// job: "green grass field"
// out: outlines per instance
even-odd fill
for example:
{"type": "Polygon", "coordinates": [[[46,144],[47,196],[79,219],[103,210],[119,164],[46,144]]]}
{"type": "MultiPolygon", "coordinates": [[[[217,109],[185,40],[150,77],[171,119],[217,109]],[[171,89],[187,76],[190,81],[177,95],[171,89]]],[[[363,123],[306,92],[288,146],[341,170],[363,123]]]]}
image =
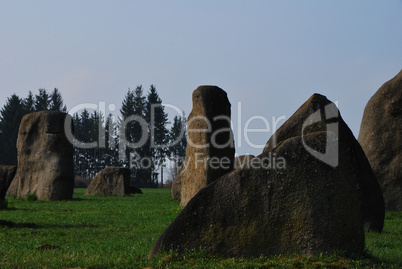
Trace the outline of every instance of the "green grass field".
{"type": "Polygon", "coordinates": [[[370,233],[366,235],[366,254],[358,257],[347,257],[341,254],[323,255],[316,257],[302,257],[295,255],[268,257],[261,257],[253,259],[230,259],[217,256],[212,257],[200,252],[192,252],[185,255],[179,255],[172,253],[163,254],[150,260],[147,259],[148,254],[158,237],[182,209],[177,201],[172,200],[168,189],[143,189],[144,194],[125,197],[84,196],[84,189],[76,189],[72,201],[53,202],[29,201],[7,197],[9,209],[0,211],[0,268],[170,268],[268,268],[272,267],[289,268],[402,268],[402,212],[387,212],[384,232],[380,234],[370,233]]]}

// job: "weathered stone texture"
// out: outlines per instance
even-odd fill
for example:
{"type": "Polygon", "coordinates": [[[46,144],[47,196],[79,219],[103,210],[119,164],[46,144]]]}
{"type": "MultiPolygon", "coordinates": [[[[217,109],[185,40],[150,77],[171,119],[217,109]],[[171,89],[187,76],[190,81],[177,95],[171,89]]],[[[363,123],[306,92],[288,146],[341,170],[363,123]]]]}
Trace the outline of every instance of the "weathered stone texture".
{"type": "Polygon", "coordinates": [[[242,156],[237,156],[235,159],[235,168],[237,169],[247,167],[250,163],[250,161],[256,156],[252,155],[240,155],[242,156]]]}
{"type": "Polygon", "coordinates": [[[7,208],[5,199],[6,193],[15,175],[16,171],[16,166],[8,165],[0,165],[0,209],[5,208],[7,208]]]}
{"type": "Polygon", "coordinates": [[[122,196],[129,195],[131,192],[129,183],[130,181],[130,169],[122,167],[107,167],[100,172],[94,177],[86,190],[86,195],[99,195],[112,196],[110,195],[118,196],[122,196]]]}
{"type": "MultiPolygon", "coordinates": [[[[354,166],[355,156],[350,153],[350,144],[341,146],[340,156],[341,162],[337,168],[333,168],[313,157],[305,150],[300,137],[294,137],[281,142],[272,152],[262,154],[252,160],[258,159],[263,163],[270,158],[270,154],[275,153],[277,157],[283,157],[286,161],[286,169],[275,169],[253,168],[237,169],[215,181],[200,191],[187,205],[179,215],[158,239],[151,252],[150,257],[163,251],[172,250],[183,253],[187,250],[203,248],[208,254],[230,257],[255,257],[279,254],[290,254],[296,252],[309,255],[340,250],[350,253],[360,253],[364,247],[364,237],[362,213],[359,207],[359,195],[356,189],[356,166],[354,166]]],[[[305,141],[315,148],[325,148],[327,132],[305,135],[305,141]]],[[[331,134],[329,139],[336,139],[331,134]]]]}
{"type": "MultiPolygon", "coordinates": [[[[378,231],[382,231],[383,227],[385,213],[383,196],[377,179],[364,152],[347,125],[343,120],[335,105],[324,96],[318,94],[314,94],[277,130],[269,140],[266,145],[263,152],[269,152],[280,142],[290,138],[318,132],[326,131],[334,127],[339,134],[339,145],[347,143],[351,145],[350,150],[355,156],[355,166],[359,168],[356,170],[357,176],[357,183],[360,199],[359,205],[362,211],[366,230],[378,231]],[[312,123],[312,120],[317,122],[312,123]],[[312,116],[313,114],[317,117],[312,116]]],[[[336,157],[327,161],[340,161],[341,157],[334,153],[332,157],[329,153],[326,157],[331,158],[336,157]]]]}
{"type": "Polygon", "coordinates": [[[382,85],[378,91],[374,94],[368,102],[365,108],[362,120],[358,139],[363,149],[380,184],[384,196],[385,206],[386,210],[402,210],[402,69],[394,78],[382,85]]]}
{"type": "Polygon", "coordinates": [[[18,158],[18,165],[16,175],[13,184],[17,189],[17,198],[24,198],[29,194],[35,194],[39,200],[45,200],[50,201],[71,199],[73,194],[74,182],[73,146],[67,139],[64,128],[66,120],[67,126],[71,126],[72,119],[68,114],[54,111],[41,111],[28,114],[23,117],[20,125],[17,142],[18,158]]]}
{"type": "Polygon", "coordinates": [[[187,132],[188,136],[185,161],[180,168],[177,176],[173,183],[172,192],[173,198],[180,199],[182,205],[186,205],[191,198],[201,189],[225,174],[233,170],[234,164],[234,145],[233,136],[230,124],[231,106],[225,91],[215,86],[200,86],[194,91],[192,96],[193,102],[193,107],[187,121],[187,132]]]}
{"type": "Polygon", "coordinates": [[[202,249],[212,255],[218,254],[230,257],[254,257],[296,253],[310,255],[338,251],[344,251],[348,253],[361,253],[364,248],[364,229],[382,231],[384,216],[384,207],[381,191],[362,149],[347,126],[342,119],[336,106],[322,95],[315,94],[284,124],[268,142],[262,154],[249,161],[254,164],[237,169],[223,176],[198,192],[166,230],[162,234],[151,251],[150,257],[163,251],[171,250],[183,253],[192,249],[202,249]]]}

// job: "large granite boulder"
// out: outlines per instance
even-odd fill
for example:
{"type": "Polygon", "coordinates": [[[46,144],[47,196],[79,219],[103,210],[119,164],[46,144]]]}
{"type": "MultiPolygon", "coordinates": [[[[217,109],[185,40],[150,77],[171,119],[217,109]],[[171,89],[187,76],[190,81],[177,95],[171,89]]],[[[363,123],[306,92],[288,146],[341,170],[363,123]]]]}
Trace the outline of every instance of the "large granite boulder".
{"type": "Polygon", "coordinates": [[[363,149],[380,184],[384,196],[385,206],[386,210],[402,210],[402,112],[402,69],[394,78],[382,85],[378,91],[374,94],[368,102],[365,108],[362,120],[358,139],[363,149]]]}
{"type": "MultiPolygon", "coordinates": [[[[383,227],[385,213],[383,196],[378,182],[364,152],[346,123],[344,122],[335,105],[324,96],[318,94],[314,94],[274,133],[267,143],[264,149],[264,153],[271,151],[281,142],[292,137],[301,136],[312,133],[330,130],[339,133],[339,145],[350,144],[350,149],[354,156],[355,166],[359,169],[355,169],[357,182],[356,185],[359,191],[359,206],[361,209],[365,223],[365,229],[373,231],[382,231],[383,227]]],[[[341,158],[336,152],[337,148],[336,144],[332,147],[328,147],[327,151],[319,152],[310,149],[306,143],[310,153],[325,161],[331,165],[336,166],[341,158]]]]}
{"type": "Polygon", "coordinates": [[[15,175],[16,171],[16,166],[8,165],[0,165],[0,209],[7,208],[6,204],[5,197],[7,190],[9,187],[15,175]]]}
{"type": "Polygon", "coordinates": [[[28,114],[23,117],[20,125],[17,142],[18,158],[18,165],[16,175],[13,184],[18,185],[17,198],[23,198],[30,194],[35,194],[39,200],[45,200],[50,201],[71,199],[73,195],[74,181],[73,147],[67,138],[64,127],[72,128],[72,118],[68,114],[54,111],[41,111],[28,114]]]}
{"type": "Polygon", "coordinates": [[[303,136],[293,137],[280,142],[275,148],[252,159],[252,165],[237,169],[223,176],[198,192],[166,230],[160,236],[150,253],[150,258],[159,253],[172,250],[181,253],[193,249],[203,249],[207,254],[231,257],[254,257],[296,253],[307,255],[313,255],[326,252],[343,251],[350,253],[360,253],[364,247],[364,234],[362,212],[359,206],[358,175],[357,157],[353,151],[353,141],[345,140],[339,145],[339,164],[335,167],[329,165],[316,158],[306,150],[304,143],[320,151],[325,150],[327,143],[336,143],[337,135],[330,132],[317,132],[303,136]]]}
{"type": "Polygon", "coordinates": [[[193,107],[187,121],[187,144],[185,161],[180,168],[177,176],[173,183],[172,192],[173,199],[180,197],[181,205],[186,205],[191,198],[201,189],[230,171],[234,169],[234,155],[235,151],[234,146],[233,136],[231,128],[231,105],[228,99],[225,91],[215,86],[199,86],[193,93],[192,97],[193,103],[193,107]]]}
{"type": "Polygon", "coordinates": [[[121,196],[130,195],[131,191],[129,183],[130,181],[130,169],[123,167],[107,167],[100,172],[94,177],[86,190],[86,195],[90,195],[121,196]]]}

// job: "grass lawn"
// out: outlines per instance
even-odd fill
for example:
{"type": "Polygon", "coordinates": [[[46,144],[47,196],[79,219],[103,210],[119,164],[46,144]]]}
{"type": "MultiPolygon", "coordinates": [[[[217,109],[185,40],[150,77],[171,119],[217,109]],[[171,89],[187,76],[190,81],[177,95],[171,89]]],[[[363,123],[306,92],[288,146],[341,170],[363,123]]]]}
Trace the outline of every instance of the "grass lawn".
{"type": "Polygon", "coordinates": [[[324,255],[317,257],[301,257],[296,255],[265,257],[250,259],[229,259],[217,256],[211,257],[200,252],[192,252],[185,255],[170,253],[161,255],[149,261],[147,256],[158,237],[182,209],[177,201],[172,200],[168,189],[143,189],[144,194],[125,197],[84,196],[84,189],[75,189],[73,201],[52,202],[19,200],[7,197],[9,205],[7,210],[0,211],[0,268],[177,268],[267,268],[271,267],[290,268],[402,268],[402,212],[387,212],[384,232],[380,234],[370,233],[366,235],[366,255],[357,257],[346,257],[340,254],[324,255]]]}

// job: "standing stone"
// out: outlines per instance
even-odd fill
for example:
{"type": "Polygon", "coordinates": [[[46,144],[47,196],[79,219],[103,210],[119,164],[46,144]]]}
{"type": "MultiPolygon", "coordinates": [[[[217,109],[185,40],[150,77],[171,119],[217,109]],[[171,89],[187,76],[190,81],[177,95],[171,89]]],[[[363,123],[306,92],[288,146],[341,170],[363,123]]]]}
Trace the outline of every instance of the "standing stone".
{"type": "Polygon", "coordinates": [[[9,187],[15,175],[16,171],[16,166],[6,165],[0,165],[0,209],[8,207],[7,206],[5,199],[5,197],[7,190],[9,187]]]}
{"type": "Polygon", "coordinates": [[[35,194],[39,200],[44,200],[51,201],[71,199],[73,195],[74,181],[73,151],[73,147],[66,136],[64,127],[66,122],[66,126],[71,127],[72,118],[68,114],[54,111],[41,111],[28,114],[23,117],[20,125],[17,142],[18,158],[18,165],[15,180],[18,187],[17,198],[24,198],[29,194],[35,194]]]}
{"type": "Polygon", "coordinates": [[[184,165],[183,165],[181,166],[180,166],[176,176],[174,180],[173,181],[171,189],[171,194],[173,199],[180,200],[181,198],[181,186],[182,188],[181,178],[183,177],[179,176],[182,172],[183,168],[184,170],[184,165]]]}
{"type": "Polygon", "coordinates": [[[362,253],[364,246],[364,234],[362,213],[359,206],[359,193],[356,187],[358,181],[357,174],[359,167],[355,165],[357,158],[353,151],[353,142],[345,139],[339,148],[339,165],[335,167],[330,166],[309,154],[304,146],[304,142],[322,152],[328,142],[336,142],[337,136],[330,132],[317,132],[301,137],[293,137],[279,143],[272,151],[264,153],[252,159],[253,166],[237,169],[225,175],[198,192],[159,238],[150,253],[150,257],[163,252],[173,251],[183,253],[189,250],[203,249],[207,254],[229,257],[255,257],[297,253],[305,255],[315,255],[326,252],[343,251],[347,253],[362,253]],[[275,167],[268,165],[275,163],[275,167]]]}
{"type": "MultiPolygon", "coordinates": [[[[268,152],[275,148],[280,142],[292,137],[302,136],[311,133],[326,131],[333,128],[339,133],[339,145],[350,143],[350,149],[355,156],[354,160],[356,168],[357,188],[359,192],[359,206],[362,212],[366,230],[382,232],[385,213],[383,196],[378,182],[364,152],[351,131],[332,102],[322,95],[314,94],[274,133],[267,143],[263,152],[268,152]]],[[[327,154],[327,158],[337,158],[329,161],[341,161],[341,156],[327,154]]],[[[324,149],[322,154],[326,153],[324,149]]]]}
{"type": "Polygon", "coordinates": [[[12,196],[16,197],[18,193],[18,179],[16,179],[15,176],[11,183],[6,193],[6,196],[12,196]]]}
{"type": "Polygon", "coordinates": [[[228,99],[225,91],[215,86],[199,86],[193,93],[192,97],[193,103],[193,107],[187,121],[187,144],[185,161],[180,168],[177,176],[173,183],[172,192],[173,198],[180,198],[181,205],[186,205],[191,198],[201,189],[232,170],[234,166],[234,155],[235,151],[234,146],[233,136],[231,128],[231,105],[228,99]]]}
{"type": "Polygon", "coordinates": [[[237,156],[235,159],[235,168],[237,169],[247,167],[250,163],[250,161],[256,156],[252,155],[240,155],[242,156],[237,156]]]}
{"type": "Polygon", "coordinates": [[[140,188],[133,186],[129,186],[129,193],[132,194],[143,194],[142,190],[140,188]]]}
{"type": "Polygon", "coordinates": [[[386,210],[402,210],[402,69],[394,78],[382,85],[378,91],[374,94],[368,102],[365,108],[362,120],[358,139],[363,149],[380,184],[384,196],[385,206],[386,210]]]}
{"type": "Polygon", "coordinates": [[[86,190],[86,195],[103,195],[108,196],[112,195],[117,196],[121,196],[130,195],[131,192],[129,183],[130,181],[130,169],[122,167],[107,167],[100,172],[94,177],[86,190]]]}

